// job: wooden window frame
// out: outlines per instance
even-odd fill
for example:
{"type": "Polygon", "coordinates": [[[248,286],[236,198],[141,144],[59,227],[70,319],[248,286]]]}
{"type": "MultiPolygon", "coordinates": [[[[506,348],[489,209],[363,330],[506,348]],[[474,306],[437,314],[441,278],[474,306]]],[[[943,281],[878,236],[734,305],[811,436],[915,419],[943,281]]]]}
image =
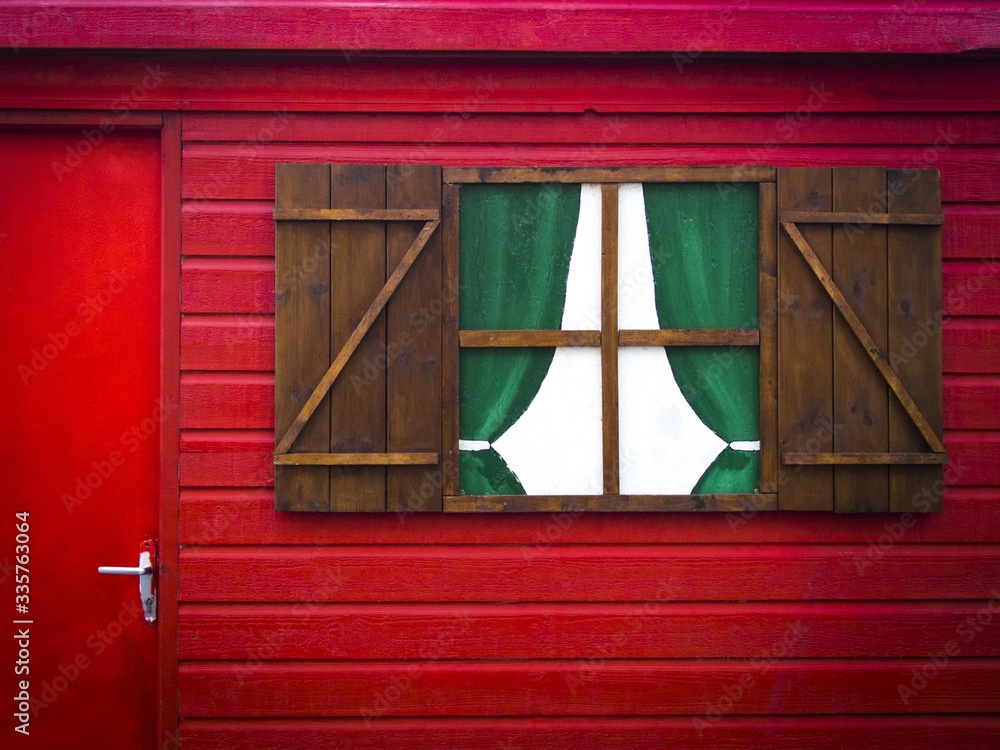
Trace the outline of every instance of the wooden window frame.
{"type": "MultiPolygon", "coordinates": [[[[947,458],[941,438],[941,337],[920,327],[922,317],[940,315],[940,176],[936,171],[866,167],[781,169],[770,167],[447,168],[430,165],[330,165],[336,172],[310,174],[321,164],[277,165],[275,220],[300,225],[327,224],[327,236],[339,224],[361,262],[383,264],[362,290],[346,284],[343,272],[306,288],[278,286],[279,298],[319,300],[334,321],[334,308],[322,300],[336,282],[344,300],[330,349],[332,362],[314,356],[309,365],[322,374],[276,392],[276,464],[307,480],[311,467],[330,467],[329,492],[276,493],[277,510],[500,512],[832,510],[836,512],[940,511],[940,498],[924,500],[923,484],[939,482],[947,458]],[[603,492],[591,495],[462,495],[459,480],[459,359],[461,347],[598,347],[601,355],[603,492]],[[619,488],[618,349],[631,346],[759,347],[760,490],[744,494],[626,495],[619,488]],[[477,183],[601,185],[601,326],[590,330],[459,330],[459,224],[462,187],[477,183]],[[755,329],[683,329],[620,330],[618,324],[618,191],[621,184],[692,183],[757,184],[759,319],[755,329]],[[342,446],[326,445],[327,452],[291,452],[292,445],[368,332],[381,320],[410,321],[414,304],[440,308],[439,322],[413,343],[385,383],[385,447],[375,430],[369,440],[363,433],[377,409],[355,420],[364,429],[342,446]],[[376,471],[395,477],[391,488],[358,496],[349,484],[376,471]],[[924,336],[923,355],[890,362],[894,347],[919,333],[924,336]],[[388,199],[354,197],[354,185],[383,180],[388,199]],[[866,495],[876,466],[888,467],[885,488],[866,495]],[[849,225],[876,244],[850,249],[849,225]],[[372,245],[366,223],[382,233],[372,245]],[[865,305],[859,318],[848,295],[865,305]],[[416,262],[408,287],[399,284],[416,262]],[[881,386],[864,380],[877,371],[881,386]],[[853,278],[849,293],[837,285],[853,278]],[[326,183],[337,176],[336,192],[326,183]]],[[[285,311],[289,339],[276,334],[276,364],[286,355],[285,373],[299,377],[297,358],[318,339],[285,311]]],[[[294,263],[301,236],[277,231],[276,256],[294,263]]],[[[281,334],[281,304],[276,304],[276,329],[281,334]]],[[[355,262],[341,253],[339,263],[355,262]]]]}
{"type": "Polygon", "coordinates": [[[442,224],[443,233],[442,290],[458,289],[460,195],[462,185],[492,183],[555,183],[600,184],[602,189],[601,276],[601,330],[588,331],[460,331],[457,294],[445,294],[442,364],[444,381],[442,434],[443,450],[443,512],[688,511],[725,511],[776,510],[778,506],[777,389],[776,168],[744,165],[740,167],[503,168],[447,168],[443,169],[442,224]],[[602,431],[604,492],[592,495],[466,495],[459,492],[459,352],[462,347],[595,347],[601,350],[602,431]],[[760,361],[759,399],[761,471],[759,492],[738,494],[622,495],[619,484],[618,353],[619,346],[758,346],[760,361]],[[759,323],[756,329],[679,329],[623,330],[618,328],[618,189],[622,183],[755,183],[759,191],[759,323]]]}

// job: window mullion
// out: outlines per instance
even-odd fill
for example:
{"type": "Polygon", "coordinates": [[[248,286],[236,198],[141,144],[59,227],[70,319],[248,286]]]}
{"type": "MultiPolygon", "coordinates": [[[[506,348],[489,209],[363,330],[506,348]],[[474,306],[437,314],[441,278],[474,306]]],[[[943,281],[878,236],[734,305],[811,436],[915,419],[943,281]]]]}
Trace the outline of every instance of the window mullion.
{"type": "Polygon", "coordinates": [[[618,494],[620,490],[619,475],[618,315],[618,199],[619,189],[617,184],[604,184],[602,188],[602,227],[601,250],[602,262],[601,295],[602,424],[603,446],[603,494],[618,494]]]}

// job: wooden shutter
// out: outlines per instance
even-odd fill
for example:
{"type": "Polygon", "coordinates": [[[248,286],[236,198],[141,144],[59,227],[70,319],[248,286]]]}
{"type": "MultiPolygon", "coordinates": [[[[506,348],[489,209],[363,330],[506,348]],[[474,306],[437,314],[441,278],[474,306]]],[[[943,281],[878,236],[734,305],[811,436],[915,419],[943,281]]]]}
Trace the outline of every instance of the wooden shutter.
{"type": "Polygon", "coordinates": [[[778,504],[781,509],[850,512],[940,511],[942,466],[946,458],[941,440],[942,418],[940,187],[937,171],[870,168],[779,169],[778,173],[778,421],[779,453],[778,504]]]}
{"type": "Polygon", "coordinates": [[[441,510],[441,241],[440,237],[441,171],[437,166],[280,164],[276,168],[276,259],[275,492],[278,511],[441,510]]]}

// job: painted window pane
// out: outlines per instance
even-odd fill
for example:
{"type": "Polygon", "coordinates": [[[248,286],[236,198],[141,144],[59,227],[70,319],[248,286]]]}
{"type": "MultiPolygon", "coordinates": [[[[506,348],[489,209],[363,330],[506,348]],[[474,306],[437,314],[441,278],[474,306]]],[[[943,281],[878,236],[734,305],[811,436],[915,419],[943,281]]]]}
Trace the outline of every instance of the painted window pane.
{"type": "MultiPolygon", "coordinates": [[[[496,397],[491,384],[463,379],[469,364],[488,351],[494,364],[523,356],[525,349],[462,350],[460,361],[460,489],[466,494],[598,494],[602,491],[602,464],[600,354],[598,349],[559,348],[554,350],[532,350],[532,354],[544,353],[550,361],[544,379],[522,412],[519,403],[514,411],[520,411],[511,424],[495,437],[471,431],[462,413],[480,413],[485,403],[493,410],[508,400],[496,397]]],[[[504,425],[513,414],[508,412],[489,421],[504,425]]]]}
{"type": "Polygon", "coordinates": [[[654,277],[659,327],[681,329],[736,328],[757,328],[759,315],[758,294],[758,188],[756,184],[677,184],[644,184],[643,191],[654,277]]]}
{"type": "MultiPolygon", "coordinates": [[[[463,349],[460,354],[460,491],[469,494],[599,494],[602,490],[600,350],[561,348],[557,349],[463,349]]],[[[752,347],[624,347],[619,350],[620,471],[623,494],[751,493],[759,487],[758,350],[752,347]]],[[[464,329],[600,329],[601,186],[477,185],[463,187],[460,235],[460,327],[464,329]]],[[[619,198],[619,325],[624,329],[757,327],[757,185],[620,185],[619,198]]]]}
{"type": "Polygon", "coordinates": [[[504,329],[517,330],[558,329],[562,320],[568,270],[580,208],[580,185],[558,185],[504,184],[465,186],[461,193],[459,235],[459,325],[464,330],[504,329]]]}
{"type": "MultiPolygon", "coordinates": [[[[460,488],[465,494],[595,494],[602,490],[600,362],[599,350],[533,349],[463,349],[460,353],[459,382],[460,488]]],[[[464,329],[598,329],[600,324],[600,191],[593,186],[482,185],[462,188],[460,234],[460,327],[464,329]],[[515,273],[517,293],[508,290],[507,273],[515,273]],[[520,212],[520,217],[507,217],[506,209],[520,212]]]]}
{"type": "MultiPolygon", "coordinates": [[[[658,323],[662,328],[756,328],[758,323],[758,187],[753,184],[657,184],[643,186],[658,323]]],[[[698,417],[725,445],[691,490],[698,493],[754,492],[759,486],[759,354],[756,348],[721,347],[679,347],[666,350],[675,383],[698,417]]]]}
{"type": "MultiPolygon", "coordinates": [[[[619,350],[620,482],[623,494],[687,494],[692,492],[752,492],[759,487],[759,442],[758,352],[756,348],[678,347],[628,347],[619,350]]],[[[746,288],[753,286],[752,303],[756,311],[757,268],[757,190],[702,184],[622,185],[619,192],[619,325],[626,329],[756,327],[756,316],[731,313],[746,304],[746,288]],[[714,263],[702,254],[719,245],[742,259],[714,263]],[[710,214],[722,210],[743,210],[741,221],[712,220],[710,214]],[[715,235],[719,225],[729,224],[735,234],[722,240],[715,235]],[[744,303],[729,300],[727,288],[740,287],[744,303]],[[701,311],[682,309],[700,303],[701,311]],[[651,220],[647,213],[651,205],[655,215],[651,220]]]]}

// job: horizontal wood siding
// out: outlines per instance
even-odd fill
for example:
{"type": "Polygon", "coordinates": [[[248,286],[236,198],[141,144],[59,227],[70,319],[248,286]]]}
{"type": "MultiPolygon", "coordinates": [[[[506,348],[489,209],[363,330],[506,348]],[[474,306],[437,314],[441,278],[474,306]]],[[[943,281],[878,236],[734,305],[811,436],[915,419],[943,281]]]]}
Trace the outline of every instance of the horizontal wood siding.
{"type": "MultiPolygon", "coordinates": [[[[994,746],[1000,726],[1000,138],[999,65],[992,63],[803,62],[800,69],[753,59],[743,65],[705,58],[680,73],[668,64],[611,61],[588,68],[554,60],[547,66],[358,63],[354,69],[306,61],[294,66],[222,63],[217,77],[181,65],[153,99],[184,88],[186,105],[196,111],[184,115],[181,428],[180,733],[183,748],[340,747],[626,748],[653,747],[965,748],[994,746]],[[760,513],[697,514],[347,515],[280,514],[273,510],[274,164],[288,161],[423,162],[447,165],[674,164],[874,165],[940,168],[944,208],[944,425],[947,450],[945,512],[927,516],[760,513]],[[947,653],[946,667],[930,660],[947,653]]],[[[54,89],[84,107],[78,91],[54,89]]],[[[25,77],[38,63],[20,61],[25,77]]]]}
{"type": "Polygon", "coordinates": [[[64,0],[43,6],[14,2],[0,8],[0,27],[5,28],[11,47],[46,48],[84,47],[110,49],[312,50],[334,53],[349,61],[361,51],[410,51],[615,52],[687,50],[684,60],[693,61],[704,51],[743,52],[869,52],[952,53],[1000,48],[995,11],[960,1],[938,1],[931,7],[879,4],[815,3],[799,7],[734,5],[723,0],[704,0],[678,5],[667,2],[626,3],[623,8],[582,0],[565,0],[558,5],[530,0],[514,3],[357,3],[338,1],[301,6],[275,1],[220,8],[173,0],[162,2],[152,14],[144,0],[120,0],[95,6],[64,0]]]}

